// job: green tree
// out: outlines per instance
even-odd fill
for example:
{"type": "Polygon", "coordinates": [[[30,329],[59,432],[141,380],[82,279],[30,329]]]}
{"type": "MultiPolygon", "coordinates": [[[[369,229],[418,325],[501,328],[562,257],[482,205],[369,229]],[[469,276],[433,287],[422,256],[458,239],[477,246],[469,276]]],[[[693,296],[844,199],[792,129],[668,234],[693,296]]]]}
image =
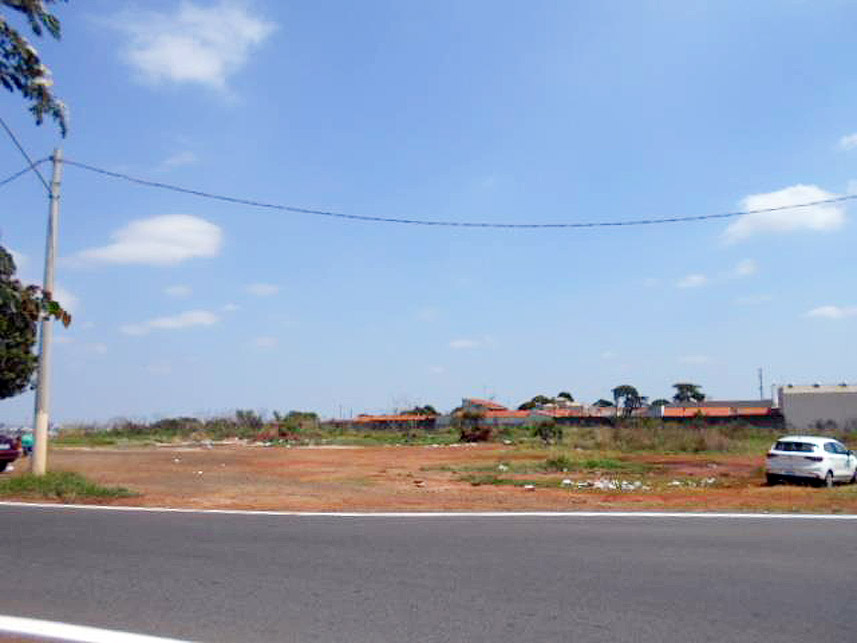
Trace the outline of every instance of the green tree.
{"type": "Polygon", "coordinates": [[[535,396],[528,401],[522,404],[518,408],[518,410],[529,410],[552,403],[554,400],[551,398],[540,394],[535,396]]]}
{"type": "Polygon", "coordinates": [[[566,391],[561,391],[563,392],[558,393],[557,398],[561,398],[565,399],[569,402],[574,402],[574,398],[570,392],[566,391]]]}
{"type": "Polygon", "coordinates": [[[701,391],[701,386],[696,384],[685,382],[680,382],[672,385],[676,390],[673,400],[677,403],[681,404],[693,402],[699,403],[705,400],[706,396],[701,391]]]}
{"type": "Polygon", "coordinates": [[[438,412],[432,405],[428,404],[423,406],[415,406],[413,409],[402,412],[405,414],[416,415],[427,415],[436,416],[440,414],[438,412]]]}
{"type": "Polygon", "coordinates": [[[45,291],[36,286],[25,286],[14,277],[16,270],[14,260],[9,252],[0,246],[0,399],[11,397],[24,391],[31,386],[37,366],[37,357],[33,351],[37,337],[37,322],[45,315],[58,319],[67,327],[71,321],[70,315],[45,291]]]}
{"type": "Polygon", "coordinates": [[[665,406],[670,404],[669,400],[662,398],[660,398],[650,402],[650,406],[665,406]]]}
{"type": "Polygon", "coordinates": [[[615,407],[614,403],[609,400],[602,398],[594,402],[594,406],[602,408],[606,408],[615,407]]]}
{"type": "MultiPolygon", "coordinates": [[[[50,71],[43,63],[37,50],[19,31],[10,25],[5,16],[0,13],[0,82],[8,91],[20,93],[30,104],[29,110],[33,115],[37,124],[41,125],[46,115],[56,121],[64,138],[67,131],[67,108],[54,94],[52,90],[53,82],[50,71]]],[[[4,7],[23,15],[33,33],[39,38],[46,32],[55,39],[61,39],[61,28],[59,19],[47,10],[47,5],[56,4],[67,0],[0,0],[0,7],[4,7]]]]}
{"type": "Polygon", "coordinates": [[[612,391],[616,407],[623,407],[625,416],[630,416],[634,409],[641,408],[646,401],[646,396],[641,396],[635,387],[626,384],[615,387],[612,391]]]}

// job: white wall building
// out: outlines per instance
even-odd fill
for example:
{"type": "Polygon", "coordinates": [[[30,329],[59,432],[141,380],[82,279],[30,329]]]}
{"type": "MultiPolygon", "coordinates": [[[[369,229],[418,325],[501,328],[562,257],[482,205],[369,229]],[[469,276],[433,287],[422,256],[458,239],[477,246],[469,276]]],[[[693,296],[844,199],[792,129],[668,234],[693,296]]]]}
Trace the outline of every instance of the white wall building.
{"type": "Polygon", "coordinates": [[[809,386],[783,386],[778,389],[779,404],[783,414],[787,428],[791,430],[810,430],[820,428],[837,428],[857,431],[857,386],[844,384],[831,386],[817,384],[809,386]]]}

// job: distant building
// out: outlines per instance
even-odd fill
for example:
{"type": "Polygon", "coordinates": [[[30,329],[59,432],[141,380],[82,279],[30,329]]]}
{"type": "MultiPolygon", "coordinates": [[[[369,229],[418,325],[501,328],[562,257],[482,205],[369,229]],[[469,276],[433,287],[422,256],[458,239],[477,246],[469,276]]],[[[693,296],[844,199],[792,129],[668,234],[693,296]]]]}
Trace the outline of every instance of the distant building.
{"type": "Polygon", "coordinates": [[[809,386],[785,386],[778,389],[779,404],[788,428],[797,430],[835,428],[850,430],[857,430],[857,386],[844,384],[829,386],[816,384],[809,386]]]}
{"type": "Polygon", "coordinates": [[[780,411],[770,398],[761,400],[710,400],[697,403],[673,404],[649,407],[649,415],[668,421],[682,421],[697,418],[701,418],[713,423],[718,422],[743,421],[759,425],[776,426],[782,423],[782,417],[780,411]]]}

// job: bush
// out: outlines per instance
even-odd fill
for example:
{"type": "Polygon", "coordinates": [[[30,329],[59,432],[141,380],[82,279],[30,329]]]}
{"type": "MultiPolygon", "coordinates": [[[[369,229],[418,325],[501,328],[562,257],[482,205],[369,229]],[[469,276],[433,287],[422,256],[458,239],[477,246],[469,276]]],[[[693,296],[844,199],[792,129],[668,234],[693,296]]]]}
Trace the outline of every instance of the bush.
{"type": "Polygon", "coordinates": [[[540,438],[545,445],[557,444],[562,441],[564,432],[562,426],[558,424],[552,419],[548,421],[539,422],[531,428],[532,436],[540,438]]]}

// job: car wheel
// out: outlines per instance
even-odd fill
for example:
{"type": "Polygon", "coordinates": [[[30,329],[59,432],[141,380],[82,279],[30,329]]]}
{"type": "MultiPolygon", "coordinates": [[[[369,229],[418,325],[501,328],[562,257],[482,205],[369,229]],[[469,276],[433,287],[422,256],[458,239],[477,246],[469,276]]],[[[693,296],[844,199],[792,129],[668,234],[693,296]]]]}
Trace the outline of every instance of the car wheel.
{"type": "Polygon", "coordinates": [[[766,474],[766,482],[768,486],[773,486],[779,483],[779,478],[777,475],[773,474],[766,474]]]}
{"type": "Polygon", "coordinates": [[[825,476],[823,484],[826,488],[832,488],[834,485],[834,479],[832,471],[828,471],[825,476]]]}
{"type": "Polygon", "coordinates": [[[850,484],[857,484],[857,468],[855,468],[855,470],[850,480],[850,484]]]}
{"type": "Polygon", "coordinates": [[[4,471],[6,468],[8,464],[8,462],[4,461],[2,462],[0,462],[0,472],[4,471]]]}

